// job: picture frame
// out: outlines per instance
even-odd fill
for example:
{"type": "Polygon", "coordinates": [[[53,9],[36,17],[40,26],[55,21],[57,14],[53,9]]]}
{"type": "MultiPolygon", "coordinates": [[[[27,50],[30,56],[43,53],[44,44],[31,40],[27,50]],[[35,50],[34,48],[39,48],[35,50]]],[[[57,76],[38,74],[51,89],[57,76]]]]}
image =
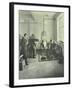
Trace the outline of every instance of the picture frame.
{"type": "MultiPolygon", "coordinates": [[[[12,87],[21,87],[38,86],[53,85],[70,84],[70,6],[68,5],[59,5],[47,4],[29,3],[11,2],[9,4],[9,86],[12,87]],[[34,62],[32,58],[34,58],[28,56],[30,65],[23,67],[22,66],[23,63],[20,60],[24,55],[19,56],[20,50],[19,43],[21,42],[19,41],[20,35],[25,36],[27,33],[28,35],[28,39],[32,33],[35,34],[38,39],[39,39],[38,42],[40,42],[40,38],[44,43],[45,38],[45,36],[47,41],[48,40],[50,40],[52,43],[52,39],[56,42],[58,42],[55,44],[59,45],[58,41],[62,41],[60,42],[63,43],[64,47],[63,46],[64,51],[63,55],[64,53],[63,59],[60,53],[58,54],[57,55],[61,56],[59,57],[56,56],[55,60],[49,61],[54,58],[54,52],[51,53],[49,47],[47,48],[49,49],[44,48],[45,46],[42,47],[42,49],[36,48],[37,56],[38,54],[38,59],[37,59],[39,63],[35,64],[34,66],[30,66],[32,62],[34,62]],[[53,67],[51,73],[48,73],[48,70],[52,67],[53,67]],[[60,61],[56,59],[60,59],[61,61],[60,57],[61,58],[64,60],[60,63],[58,62],[60,61]],[[59,17],[61,13],[62,17],[61,21],[59,21],[59,17]],[[46,38],[46,34],[44,31],[42,33],[42,29],[43,30],[47,31],[47,37],[46,38]],[[55,19],[56,21],[56,26],[54,29],[55,23],[55,19]],[[46,55],[47,54],[48,54],[49,53],[48,59],[46,55]],[[35,69],[30,69],[30,67],[32,67],[35,69]],[[47,62],[51,63],[47,65],[47,62]],[[45,75],[47,74],[51,75],[49,76],[45,75]],[[47,73],[45,74],[43,76],[43,73],[47,73]],[[40,65],[40,63],[42,63],[41,66],[40,65]],[[48,66],[45,68],[44,66],[48,66]],[[38,67],[42,67],[40,68],[36,68],[38,67]],[[46,64],[42,64],[45,63],[46,61],[46,64]],[[62,70],[59,72],[57,71],[62,70]],[[50,65],[52,66],[48,67],[50,65]],[[58,70],[56,70],[57,67],[58,70]],[[30,19],[30,23],[29,21],[30,19]],[[51,57],[49,57],[50,55],[51,57]],[[31,63],[30,61],[31,59],[31,63]],[[39,66],[37,66],[38,64],[39,66]],[[36,67],[34,67],[35,65],[36,67]],[[52,53],[52,56],[51,55],[52,53]],[[52,59],[49,59],[50,58],[52,59]],[[45,61],[42,61],[43,60],[45,61]],[[55,68],[55,71],[54,69],[55,68]],[[34,71],[31,71],[32,70],[34,71]],[[47,72],[44,72],[45,71],[47,72]],[[34,73],[31,73],[32,72],[34,73]]],[[[29,54],[30,56],[31,52],[31,50],[29,54]]],[[[26,64],[26,61],[23,62],[26,64]]],[[[44,45],[46,44],[42,44],[44,45]]],[[[32,51],[32,48],[31,49],[32,51]]],[[[26,54],[26,51],[25,52],[26,54]]]]}

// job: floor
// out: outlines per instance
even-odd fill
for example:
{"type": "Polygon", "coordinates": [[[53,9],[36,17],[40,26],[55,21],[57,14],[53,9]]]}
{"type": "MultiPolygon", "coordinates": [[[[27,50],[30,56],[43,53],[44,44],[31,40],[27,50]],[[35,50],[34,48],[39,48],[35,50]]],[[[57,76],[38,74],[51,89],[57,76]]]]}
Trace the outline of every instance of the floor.
{"type": "Polygon", "coordinates": [[[64,65],[63,64],[59,64],[58,61],[59,60],[42,61],[43,62],[39,61],[41,62],[38,61],[38,56],[35,57],[37,58],[31,59],[33,58],[29,59],[28,60],[28,64],[30,64],[26,66],[24,62],[23,63],[23,71],[19,71],[19,79],[26,79],[39,78],[46,78],[59,77],[63,77],[64,75],[64,65]]]}

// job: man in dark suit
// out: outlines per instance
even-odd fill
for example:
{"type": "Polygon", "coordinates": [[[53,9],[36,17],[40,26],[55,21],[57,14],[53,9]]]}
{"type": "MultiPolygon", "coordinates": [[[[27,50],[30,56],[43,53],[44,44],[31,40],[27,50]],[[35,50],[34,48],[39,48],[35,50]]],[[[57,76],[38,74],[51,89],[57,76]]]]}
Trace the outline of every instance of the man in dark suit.
{"type": "Polygon", "coordinates": [[[27,38],[27,34],[25,32],[23,39],[22,37],[21,43],[22,49],[23,59],[25,59],[25,65],[28,65],[27,58],[27,41],[28,43],[27,38]]]}

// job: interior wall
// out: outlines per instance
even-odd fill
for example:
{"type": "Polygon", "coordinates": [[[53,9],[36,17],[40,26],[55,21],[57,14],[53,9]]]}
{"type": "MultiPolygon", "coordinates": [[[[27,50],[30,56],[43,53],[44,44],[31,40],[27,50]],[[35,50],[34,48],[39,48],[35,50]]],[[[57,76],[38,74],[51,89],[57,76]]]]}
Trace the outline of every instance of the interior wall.
{"type": "Polygon", "coordinates": [[[43,30],[46,31],[46,36],[48,42],[50,39],[57,40],[57,32],[56,28],[57,30],[56,25],[56,20],[52,18],[48,18],[43,20],[43,16],[35,16],[35,19],[31,18],[33,17],[25,16],[21,16],[20,18],[19,27],[19,31],[21,36],[25,35],[23,34],[26,33],[30,36],[31,34],[35,34],[36,38],[40,40],[41,40],[41,33],[43,30]],[[44,20],[44,24],[43,22],[44,20]],[[27,18],[27,19],[26,20],[26,18],[27,18]]]}
{"type": "Polygon", "coordinates": [[[54,30],[53,28],[53,38],[56,42],[57,40],[57,21],[55,17],[53,25],[54,30]]]}
{"type": "Polygon", "coordinates": [[[61,13],[57,18],[57,41],[64,41],[64,13],[61,13]]]}
{"type": "Polygon", "coordinates": [[[54,19],[48,19],[47,21],[46,19],[45,30],[47,34],[47,40],[50,41],[50,39],[55,40],[54,35],[55,34],[54,31],[55,33],[54,22],[55,22],[54,19]]]}

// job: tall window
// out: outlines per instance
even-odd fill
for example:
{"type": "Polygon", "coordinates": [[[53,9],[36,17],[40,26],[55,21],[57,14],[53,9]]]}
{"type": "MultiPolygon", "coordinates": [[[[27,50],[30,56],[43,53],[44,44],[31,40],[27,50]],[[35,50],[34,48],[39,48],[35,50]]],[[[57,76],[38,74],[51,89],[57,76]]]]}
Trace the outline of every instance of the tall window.
{"type": "Polygon", "coordinates": [[[57,21],[57,41],[64,41],[64,13],[62,13],[58,16],[57,21]]]}

